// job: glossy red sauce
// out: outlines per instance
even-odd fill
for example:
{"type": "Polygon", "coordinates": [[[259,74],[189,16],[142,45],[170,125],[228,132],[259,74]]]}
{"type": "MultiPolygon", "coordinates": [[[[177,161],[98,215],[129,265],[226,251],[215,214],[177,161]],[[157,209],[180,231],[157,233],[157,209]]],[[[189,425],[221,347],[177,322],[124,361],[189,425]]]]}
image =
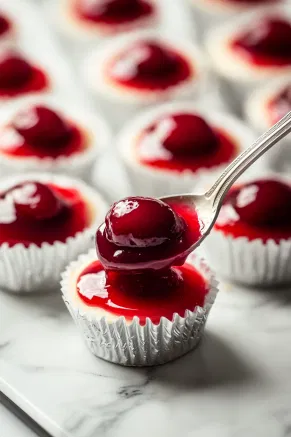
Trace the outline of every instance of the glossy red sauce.
{"type": "Polygon", "coordinates": [[[291,81],[290,84],[285,87],[282,91],[268,102],[268,108],[267,108],[269,116],[270,124],[274,124],[278,121],[290,111],[291,111],[291,81]]]}
{"type": "Polygon", "coordinates": [[[127,319],[131,319],[135,316],[139,317],[141,324],[145,324],[148,317],[153,323],[158,324],[162,316],[172,321],[173,314],[177,312],[180,316],[184,317],[186,310],[194,310],[196,306],[203,306],[208,290],[208,285],[198,271],[192,266],[187,263],[179,267],[174,267],[158,274],[148,272],[140,275],[124,275],[114,272],[105,272],[100,262],[96,261],[87,267],[80,275],[77,281],[77,289],[79,297],[89,306],[93,306],[98,307],[118,316],[123,316],[127,319]],[[85,294],[90,295],[91,292],[92,299],[85,296],[85,294]]]}
{"type": "Polygon", "coordinates": [[[32,106],[20,111],[13,119],[11,123],[0,130],[0,152],[12,156],[19,157],[56,158],[60,156],[70,156],[83,150],[87,147],[86,140],[86,135],[82,132],[78,126],[66,120],[60,115],[48,108],[43,106],[32,106]]]}
{"type": "Polygon", "coordinates": [[[142,90],[157,91],[166,89],[184,82],[190,78],[193,73],[192,68],[186,58],[173,49],[173,50],[155,41],[143,41],[133,44],[109,62],[107,69],[107,76],[113,81],[124,87],[142,90]]]}
{"type": "Polygon", "coordinates": [[[246,31],[233,40],[231,44],[232,49],[242,56],[244,56],[247,61],[259,66],[286,66],[291,65],[291,22],[282,17],[275,17],[273,18],[269,17],[253,23],[250,27],[250,29],[246,31]]]}
{"type": "Polygon", "coordinates": [[[137,140],[136,152],[139,160],[142,164],[155,168],[179,172],[188,171],[196,172],[202,168],[210,168],[225,164],[231,161],[238,153],[238,147],[234,139],[221,129],[212,129],[202,118],[192,114],[180,114],[163,117],[144,131],[137,140]]]}
{"type": "Polygon", "coordinates": [[[291,221],[290,217],[291,207],[291,186],[274,180],[258,180],[231,190],[225,200],[218,219],[215,225],[216,229],[234,237],[247,237],[249,240],[260,239],[265,243],[271,239],[278,243],[282,240],[291,238],[291,221]]]}
{"type": "Polygon", "coordinates": [[[79,191],[73,188],[65,188],[52,184],[43,185],[32,181],[24,184],[18,185],[1,195],[0,200],[1,207],[0,212],[0,244],[7,243],[11,247],[19,243],[23,244],[26,248],[33,243],[40,247],[45,242],[52,244],[56,241],[65,242],[68,237],[73,237],[79,232],[83,231],[90,223],[90,214],[88,206],[79,192],[79,191]],[[15,193],[15,188],[20,188],[27,187],[28,184],[33,184],[34,188],[30,191],[30,185],[23,198],[23,190],[21,195],[22,201],[16,200],[16,196],[18,197],[20,193],[15,193]],[[12,203],[12,213],[11,206],[7,206],[8,198],[11,193],[14,199],[12,203]]]}
{"type": "Polygon", "coordinates": [[[149,17],[154,13],[154,7],[150,2],[143,0],[97,0],[93,1],[83,0],[77,0],[75,3],[75,13],[80,20],[85,20],[92,24],[111,25],[111,26],[125,24],[141,19],[149,17]]]}

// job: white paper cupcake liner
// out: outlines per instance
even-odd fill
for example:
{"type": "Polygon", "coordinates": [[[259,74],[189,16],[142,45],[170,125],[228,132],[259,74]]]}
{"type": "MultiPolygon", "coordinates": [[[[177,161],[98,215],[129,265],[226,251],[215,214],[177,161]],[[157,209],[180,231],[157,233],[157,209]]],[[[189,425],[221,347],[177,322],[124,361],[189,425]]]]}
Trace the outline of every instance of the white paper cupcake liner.
{"type": "MultiPolygon", "coordinates": [[[[265,243],[260,239],[250,240],[246,237],[240,237],[236,238],[230,235],[226,235],[220,230],[213,228],[210,234],[204,241],[202,245],[206,256],[207,261],[216,272],[226,278],[245,285],[266,287],[270,285],[283,285],[291,283],[291,239],[281,240],[278,245],[272,238],[265,243]]],[[[264,171],[256,175],[248,176],[244,175],[239,182],[249,182],[253,180],[270,178],[285,182],[291,183],[290,176],[288,177],[269,171],[264,171]]]]}
{"type": "Polygon", "coordinates": [[[40,246],[33,244],[26,248],[22,243],[11,247],[6,243],[0,245],[0,287],[11,292],[17,293],[44,292],[57,286],[61,273],[69,262],[77,258],[79,254],[86,251],[95,244],[93,237],[98,225],[103,221],[107,209],[107,205],[99,194],[84,183],[79,180],[60,175],[42,174],[33,173],[29,174],[21,175],[1,180],[0,187],[1,191],[6,190],[18,183],[28,180],[36,180],[42,182],[50,182],[58,184],[65,187],[71,187],[78,189],[88,203],[91,210],[91,224],[86,228],[74,236],[70,237],[64,242],[56,242],[52,244],[44,243],[40,246]]]}
{"type": "Polygon", "coordinates": [[[216,27],[208,32],[206,39],[206,47],[208,51],[213,68],[218,73],[221,78],[221,85],[223,94],[229,102],[233,99],[232,108],[241,112],[243,103],[250,92],[265,84],[267,80],[278,78],[290,77],[291,71],[291,66],[281,67],[272,67],[266,68],[256,67],[246,63],[244,59],[234,54],[229,45],[230,38],[247,28],[247,23],[262,19],[262,16],[266,16],[279,13],[291,19],[291,12],[290,8],[287,4],[279,6],[273,6],[261,8],[254,8],[251,12],[245,13],[216,27]]]}
{"type": "Polygon", "coordinates": [[[259,239],[251,241],[244,237],[236,238],[224,235],[221,231],[213,230],[203,243],[203,247],[207,256],[207,260],[211,266],[219,275],[239,283],[251,286],[260,286],[265,287],[275,285],[282,285],[291,283],[291,238],[287,240],[283,240],[277,245],[274,240],[270,240],[265,244],[259,239]]]}
{"type": "MultiPolygon", "coordinates": [[[[51,96],[43,96],[42,94],[24,98],[19,101],[5,105],[5,108],[0,109],[0,135],[1,137],[1,126],[10,122],[15,113],[24,108],[29,104],[44,104],[53,109],[58,110],[69,120],[75,123],[81,130],[87,138],[88,147],[83,151],[67,157],[63,156],[56,158],[18,157],[16,157],[0,153],[0,169],[1,175],[10,175],[25,172],[41,171],[45,172],[66,174],[88,180],[96,160],[109,145],[111,136],[109,128],[104,120],[95,114],[94,115],[72,105],[60,101],[56,98],[51,96]]],[[[0,137],[0,142],[5,141],[5,138],[0,137]]]]}
{"type": "Polygon", "coordinates": [[[96,50],[91,51],[85,60],[83,67],[83,76],[91,92],[96,96],[96,100],[103,113],[110,119],[114,126],[118,128],[122,127],[124,123],[130,119],[143,109],[159,103],[186,98],[201,98],[207,86],[209,79],[209,75],[207,63],[199,48],[193,43],[166,35],[162,36],[161,33],[153,31],[136,31],[111,39],[103,44],[96,50]],[[143,40],[149,38],[153,38],[174,49],[183,54],[189,62],[193,69],[194,75],[182,83],[168,88],[166,90],[153,92],[149,91],[139,91],[125,88],[114,84],[109,81],[106,75],[105,67],[108,61],[118,53],[136,41],[143,40]]]}
{"type": "Polygon", "coordinates": [[[85,255],[81,256],[77,262],[73,262],[62,275],[62,288],[63,298],[77,326],[81,332],[91,352],[102,359],[126,366],[149,366],[166,363],[187,353],[197,345],[202,335],[208,315],[216,297],[218,284],[210,270],[202,260],[193,255],[188,258],[187,262],[195,266],[205,278],[209,285],[209,290],[203,307],[186,310],[184,318],[175,313],[172,320],[162,317],[159,324],[154,324],[149,318],[144,326],[139,323],[139,318],[135,316],[130,324],[124,317],[115,317],[111,320],[107,317],[100,315],[93,307],[89,308],[77,300],[75,292],[77,277],[85,266],[96,260],[96,254],[94,250],[85,255]]]}
{"type": "Polygon", "coordinates": [[[143,129],[147,127],[162,115],[174,113],[181,111],[200,114],[214,126],[224,129],[233,137],[237,144],[239,153],[255,141],[256,137],[252,131],[240,121],[234,117],[226,113],[212,111],[188,102],[179,103],[175,103],[162,105],[146,112],[137,117],[126,126],[117,139],[117,147],[123,161],[132,189],[133,194],[155,197],[159,197],[169,194],[179,194],[195,190],[201,188],[201,182],[203,182],[203,189],[208,190],[216,180],[226,167],[228,163],[207,169],[202,169],[193,173],[188,170],[182,172],[178,172],[156,169],[138,162],[135,152],[135,145],[138,136],[143,129]]]}
{"type": "Polygon", "coordinates": [[[57,27],[64,36],[69,38],[76,43],[82,45],[90,43],[98,44],[113,36],[127,32],[131,32],[135,30],[148,29],[154,29],[158,27],[160,20],[160,14],[161,14],[159,2],[156,0],[152,1],[157,11],[148,17],[143,17],[132,22],[113,26],[91,24],[87,22],[85,23],[75,17],[71,10],[72,0],[53,0],[49,5],[49,12],[53,21],[56,22],[57,27]]]}

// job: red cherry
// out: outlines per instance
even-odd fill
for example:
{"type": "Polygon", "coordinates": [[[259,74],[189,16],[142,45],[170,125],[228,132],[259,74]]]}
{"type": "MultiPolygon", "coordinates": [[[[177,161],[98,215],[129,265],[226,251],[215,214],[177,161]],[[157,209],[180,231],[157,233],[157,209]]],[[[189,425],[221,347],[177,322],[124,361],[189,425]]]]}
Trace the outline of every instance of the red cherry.
{"type": "Polygon", "coordinates": [[[159,200],[150,198],[134,197],[129,197],[114,204],[105,219],[107,239],[118,246],[129,247],[147,247],[160,245],[176,238],[181,234],[184,228],[184,223],[181,218],[177,216],[170,206],[159,200]]]}
{"type": "Polygon", "coordinates": [[[67,143],[70,138],[71,130],[67,122],[60,117],[57,113],[44,106],[29,106],[29,107],[19,112],[15,117],[12,123],[13,126],[24,139],[30,144],[37,146],[61,146],[67,143]]]}
{"type": "Polygon", "coordinates": [[[0,36],[7,32],[9,29],[10,25],[8,20],[2,15],[0,15],[0,36]]]}
{"type": "Polygon", "coordinates": [[[164,137],[162,143],[164,147],[175,155],[204,155],[213,152],[218,144],[218,140],[212,128],[200,117],[193,114],[178,114],[163,118],[157,123],[155,129],[164,133],[164,137]]]}
{"type": "Polygon", "coordinates": [[[26,84],[31,78],[33,71],[31,65],[20,56],[16,53],[8,51],[0,53],[0,87],[5,89],[10,88],[20,87],[26,84]]]}
{"type": "Polygon", "coordinates": [[[291,23],[283,19],[277,18],[266,18],[255,24],[255,27],[249,31],[237,41],[242,47],[260,54],[276,56],[290,56],[291,52],[291,23]]]}
{"type": "Polygon", "coordinates": [[[5,197],[10,196],[14,202],[18,216],[28,219],[40,220],[53,218],[60,213],[64,205],[63,201],[46,185],[38,182],[28,181],[14,187],[5,193],[5,197]]]}
{"type": "Polygon", "coordinates": [[[80,8],[81,12],[91,19],[95,19],[100,18],[104,16],[117,16],[128,12],[132,12],[132,9],[136,7],[140,2],[137,0],[94,0],[96,1],[88,0],[83,0],[80,4],[80,8]]]}
{"type": "Polygon", "coordinates": [[[263,180],[244,185],[243,187],[232,192],[231,193],[227,201],[232,204],[242,220],[253,225],[262,226],[278,226],[290,223],[291,199],[291,187],[281,182],[274,180],[263,180]]]}

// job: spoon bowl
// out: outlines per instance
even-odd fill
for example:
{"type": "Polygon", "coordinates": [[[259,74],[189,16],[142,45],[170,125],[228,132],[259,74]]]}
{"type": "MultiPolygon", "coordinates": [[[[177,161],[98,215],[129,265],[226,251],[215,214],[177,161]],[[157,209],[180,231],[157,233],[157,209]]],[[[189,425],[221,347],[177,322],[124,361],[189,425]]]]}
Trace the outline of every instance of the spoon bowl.
{"type": "Polygon", "coordinates": [[[241,153],[225,170],[210,189],[205,194],[185,194],[160,197],[163,202],[170,204],[182,204],[196,211],[201,225],[201,236],[184,254],[185,256],[198,247],[210,232],[215,222],[220,210],[224,197],[237,179],[243,173],[261,156],[277,143],[291,132],[291,110],[279,121],[261,136],[248,148],[241,153]]]}

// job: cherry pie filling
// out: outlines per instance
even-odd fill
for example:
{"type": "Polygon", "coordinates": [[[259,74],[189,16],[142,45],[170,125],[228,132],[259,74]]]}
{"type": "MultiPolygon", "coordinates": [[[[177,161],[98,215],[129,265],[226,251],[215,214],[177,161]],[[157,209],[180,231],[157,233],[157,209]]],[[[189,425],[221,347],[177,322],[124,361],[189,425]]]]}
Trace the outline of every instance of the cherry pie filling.
{"type": "Polygon", "coordinates": [[[61,242],[65,242],[68,237],[73,237],[90,225],[90,213],[88,205],[78,191],[74,188],[61,187],[55,184],[46,184],[34,181],[29,181],[16,185],[0,195],[0,244],[6,244],[10,247],[21,244],[28,248],[32,243],[39,247],[44,243],[52,244],[57,241],[61,242]]]}
{"type": "Polygon", "coordinates": [[[269,116],[270,123],[271,125],[276,123],[277,122],[290,111],[291,111],[291,81],[290,84],[285,87],[282,91],[268,102],[268,108],[267,108],[269,116]]]}
{"type": "Polygon", "coordinates": [[[0,152],[6,155],[18,157],[56,158],[60,156],[70,156],[76,153],[80,153],[87,148],[86,135],[76,124],[66,120],[59,114],[46,106],[39,105],[37,106],[30,106],[18,112],[11,122],[0,131],[0,152]]]}
{"type": "Polygon", "coordinates": [[[250,240],[260,239],[265,243],[269,240],[274,240],[277,244],[282,240],[286,240],[291,238],[291,221],[290,217],[291,205],[291,186],[285,183],[275,180],[268,179],[251,182],[233,189],[230,192],[225,199],[219,216],[215,225],[215,229],[233,237],[246,237],[250,240]]]}
{"type": "Polygon", "coordinates": [[[249,30],[245,31],[233,40],[231,44],[231,48],[240,55],[244,57],[247,61],[257,66],[267,67],[278,66],[287,66],[291,65],[291,22],[282,17],[267,17],[253,23],[249,30]]]}
{"type": "Polygon", "coordinates": [[[106,75],[113,82],[123,87],[131,89],[137,89],[143,91],[161,91],[180,84],[188,80],[193,74],[192,68],[186,58],[173,49],[167,47],[161,43],[153,41],[140,41],[130,46],[109,62],[106,71],[106,75]]]}
{"type": "Polygon", "coordinates": [[[0,97],[16,97],[19,95],[41,91],[47,88],[49,84],[48,78],[44,72],[38,68],[32,65],[16,52],[4,49],[0,53],[0,97]]]}
{"type": "Polygon", "coordinates": [[[0,14],[0,40],[1,42],[1,37],[5,36],[6,33],[10,31],[11,27],[11,23],[9,21],[4,15],[0,14]]]}
{"type": "Polygon", "coordinates": [[[75,12],[78,19],[85,21],[91,24],[108,25],[112,26],[117,25],[127,24],[137,20],[150,17],[154,12],[154,7],[149,1],[143,0],[77,0],[75,3],[75,12]]]}
{"type": "Polygon", "coordinates": [[[188,170],[192,172],[195,172],[202,168],[211,168],[226,164],[236,157],[238,151],[238,147],[235,141],[224,130],[216,128],[214,129],[202,118],[194,114],[186,113],[181,113],[163,116],[144,130],[138,138],[136,148],[136,152],[140,163],[147,166],[160,169],[181,172],[188,170]]]}
{"type": "Polygon", "coordinates": [[[197,306],[203,306],[208,290],[208,285],[203,277],[192,265],[185,263],[186,258],[189,253],[191,245],[199,239],[201,234],[201,224],[195,211],[189,209],[177,204],[171,206],[157,199],[137,197],[124,199],[114,204],[108,213],[104,222],[97,231],[96,238],[97,253],[99,260],[92,263],[82,271],[77,280],[77,293],[81,300],[89,306],[98,307],[118,316],[124,316],[129,319],[138,316],[141,323],[146,323],[147,316],[155,323],[159,323],[162,316],[171,320],[175,312],[184,317],[186,309],[193,310],[197,306]]]}

